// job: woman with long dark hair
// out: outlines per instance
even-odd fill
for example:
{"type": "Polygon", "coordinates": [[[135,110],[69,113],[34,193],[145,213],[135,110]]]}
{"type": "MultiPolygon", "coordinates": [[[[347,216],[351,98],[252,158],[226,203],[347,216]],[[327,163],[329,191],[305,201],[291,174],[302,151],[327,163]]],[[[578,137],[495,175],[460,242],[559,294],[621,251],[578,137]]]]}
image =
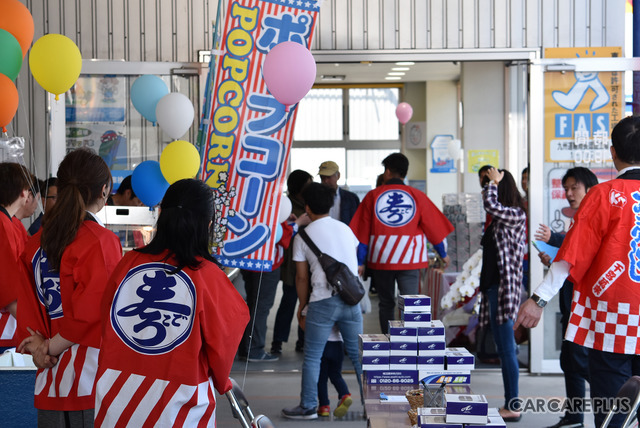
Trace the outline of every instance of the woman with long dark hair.
{"type": "Polygon", "coordinates": [[[95,393],[94,385],[101,339],[100,304],[107,279],[121,258],[122,251],[118,238],[101,224],[95,214],[103,208],[111,189],[112,181],[110,170],[100,156],[88,150],[78,149],[68,153],[59,166],[57,203],[43,216],[42,230],[28,241],[21,259],[27,274],[24,283],[24,298],[18,297],[18,321],[20,329],[28,328],[32,334],[21,343],[19,350],[26,350],[32,354],[39,369],[36,376],[35,395],[35,406],[38,410],[38,427],[85,427],[93,425],[95,393]]]}
{"type": "Polygon", "coordinates": [[[96,383],[96,426],[215,426],[215,402],[213,386],[222,394],[232,388],[229,375],[237,348],[249,319],[249,312],[246,304],[209,252],[209,233],[214,213],[212,190],[201,181],[186,178],[171,185],[163,198],[155,236],[148,246],[127,253],[109,280],[102,304],[102,346],[96,383]]]}
{"type": "Polygon", "coordinates": [[[500,358],[505,395],[505,404],[499,411],[505,421],[518,421],[521,415],[519,410],[518,391],[519,369],[513,327],[519,309],[522,279],[522,263],[526,240],[526,219],[525,202],[519,192],[513,176],[506,170],[501,170],[491,167],[486,170],[482,193],[485,211],[492,217],[490,223],[486,228],[482,239],[483,259],[480,282],[480,289],[482,296],[480,315],[480,326],[485,327],[490,326],[500,358]]]}

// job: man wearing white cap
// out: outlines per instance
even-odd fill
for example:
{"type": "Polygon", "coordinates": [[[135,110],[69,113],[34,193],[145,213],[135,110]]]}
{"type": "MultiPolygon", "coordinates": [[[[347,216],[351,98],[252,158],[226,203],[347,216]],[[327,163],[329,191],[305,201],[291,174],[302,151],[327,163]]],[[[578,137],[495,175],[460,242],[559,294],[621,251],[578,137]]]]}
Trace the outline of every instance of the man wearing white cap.
{"type": "Polygon", "coordinates": [[[339,166],[333,161],[325,161],[320,165],[318,174],[323,185],[330,188],[334,191],[334,203],[329,214],[331,218],[338,220],[348,225],[353,217],[360,203],[358,196],[354,193],[338,187],[338,181],[340,178],[339,166]]]}

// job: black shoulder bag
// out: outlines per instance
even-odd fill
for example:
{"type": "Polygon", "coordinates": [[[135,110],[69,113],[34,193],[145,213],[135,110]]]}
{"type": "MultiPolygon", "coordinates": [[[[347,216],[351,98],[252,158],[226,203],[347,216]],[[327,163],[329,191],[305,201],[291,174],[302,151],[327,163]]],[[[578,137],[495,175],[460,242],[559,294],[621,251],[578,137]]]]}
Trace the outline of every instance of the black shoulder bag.
{"type": "Polygon", "coordinates": [[[365,294],[364,288],[357,275],[354,275],[350,269],[345,264],[338,261],[327,254],[321,252],[308,235],[304,229],[299,234],[316,256],[325,273],[328,282],[340,296],[344,302],[352,306],[358,304],[365,294]]]}

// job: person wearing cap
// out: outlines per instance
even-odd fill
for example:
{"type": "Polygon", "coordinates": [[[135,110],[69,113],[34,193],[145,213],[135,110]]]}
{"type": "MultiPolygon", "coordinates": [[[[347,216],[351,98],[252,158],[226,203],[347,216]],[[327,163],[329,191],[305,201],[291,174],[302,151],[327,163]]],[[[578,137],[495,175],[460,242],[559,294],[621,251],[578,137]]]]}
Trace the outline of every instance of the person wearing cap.
{"type": "Polygon", "coordinates": [[[354,193],[339,187],[338,182],[340,178],[339,166],[334,161],[325,161],[320,165],[318,174],[323,185],[333,190],[334,194],[334,203],[329,213],[330,217],[349,225],[360,203],[358,196],[354,193]]]}
{"type": "Polygon", "coordinates": [[[379,320],[382,333],[388,333],[388,321],[394,320],[395,298],[395,285],[397,281],[401,295],[419,294],[419,270],[428,266],[427,241],[432,243],[435,250],[443,260],[446,268],[449,262],[446,250],[446,236],[454,229],[450,222],[425,194],[417,189],[404,184],[409,165],[408,159],[402,153],[392,153],[381,162],[384,167],[383,184],[367,193],[352,219],[350,226],[360,243],[358,250],[359,273],[363,274],[365,259],[367,265],[371,270],[372,283],[378,292],[379,302],[379,320]]]}

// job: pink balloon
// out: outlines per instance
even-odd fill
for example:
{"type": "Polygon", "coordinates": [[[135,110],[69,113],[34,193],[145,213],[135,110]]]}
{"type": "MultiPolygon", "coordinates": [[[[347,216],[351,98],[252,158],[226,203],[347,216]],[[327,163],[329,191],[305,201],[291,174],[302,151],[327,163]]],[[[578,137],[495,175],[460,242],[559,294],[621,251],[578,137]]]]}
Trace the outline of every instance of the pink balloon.
{"type": "Polygon", "coordinates": [[[272,48],[265,58],[262,69],[263,77],[270,92],[280,103],[286,106],[286,110],[289,111],[289,106],[296,104],[306,95],[313,85],[316,74],[316,63],[310,51],[304,46],[298,43],[287,41],[279,44],[272,48]]]}
{"type": "Polygon", "coordinates": [[[405,124],[411,119],[413,112],[411,105],[405,102],[401,102],[403,103],[399,103],[396,109],[396,115],[400,123],[404,125],[405,124]]]}

